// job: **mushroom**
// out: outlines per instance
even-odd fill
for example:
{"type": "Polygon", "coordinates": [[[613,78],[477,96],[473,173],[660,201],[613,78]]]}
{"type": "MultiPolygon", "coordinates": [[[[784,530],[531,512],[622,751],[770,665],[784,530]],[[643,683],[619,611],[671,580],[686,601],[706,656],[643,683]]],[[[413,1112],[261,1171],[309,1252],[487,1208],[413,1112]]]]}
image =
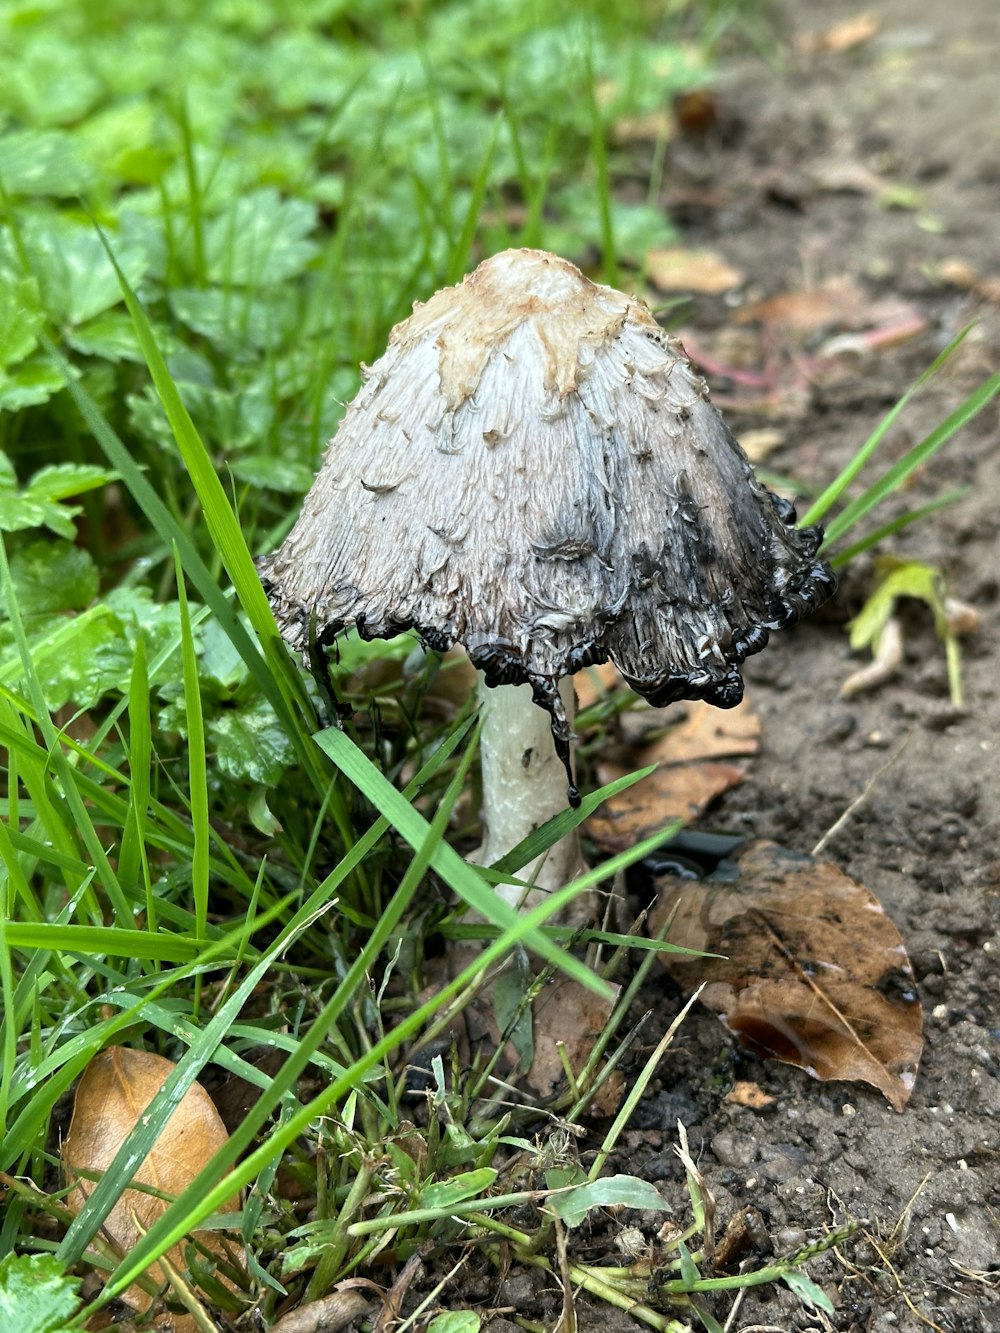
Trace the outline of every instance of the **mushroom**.
{"type": "MultiPolygon", "coordinates": [[[[363,638],[389,637],[411,628],[434,650],[462,644],[485,683],[482,740],[484,842],[478,859],[489,865],[568,803],[580,803],[572,772],[573,672],[610,659],[633,689],[657,706],[688,698],[732,708],[742,698],[741,662],[765,646],[770,632],[791,625],[832,595],[836,579],[818,557],[819,528],[796,528],[794,508],[761,485],[680,347],[659,327],[643,301],[589,281],[574,265],[552,254],[521,248],[487,259],[458,286],[440,290],[395,328],[341,422],[298,520],[281,548],[257,563],[281,631],[290,645],[326,644],[352,624],[363,638]]],[[[525,872],[543,892],[565,885],[583,865],[577,839],[571,835],[525,872]]],[[[502,895],[515,902],[522,891],[508,885],[502,895]]]]}

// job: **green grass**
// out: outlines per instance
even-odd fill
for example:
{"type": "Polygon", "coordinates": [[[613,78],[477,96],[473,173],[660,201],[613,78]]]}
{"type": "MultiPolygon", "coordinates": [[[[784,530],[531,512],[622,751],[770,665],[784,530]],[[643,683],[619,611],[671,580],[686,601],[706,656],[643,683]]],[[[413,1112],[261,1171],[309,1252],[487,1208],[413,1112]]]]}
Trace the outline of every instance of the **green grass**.
{"type": "MultiPolygon", "coordinates": [[[[477,733],[471,706],[444,728],[422,714],[438,666],[410,643],[345,642],[332,674],[356,708],[346,730],[323,729],[324,703],[281,643],[251,561],[283,538],[359,375],[413,301],[460,277],[475,257],[517,243],[559,250],[613,281],[673,234],[657,208],[617,198],[612,183],[636,166],[609,134],[615,118],[650,111],[705,75],[705,49],[727,20],[725,5],[692,6],[685,16],[705,42],[685,42],[656,5],[468,0],[404,7],[388,0],[83,5],[0,3],[6,76],[0,89],[0,606],[0,743],[7,763],[0,826],[0,1170],[7,1190],[0,1236],[0,1292],[14,1291],[17,1251],[54,1253],[62,1268],[42,1268],[60,1324],[75,1328],[241,1188],[236,1224],[247,1255],[228,1296],[207,1258],[191,1252],[190,1299],[234,1313],[258,1298],[265,1321],[349,1276],[405,1262],[428,1237],[444,1247],[472,1238],[491,1259],[557,1268],[559,1234],[601,1203],[652,1204],[643,1182],[599,1175],[627,1118],[615,1121],[588,1176],[561,1143],[556,1116],[576,1121],[638,1039],[624,1024],[656,945],[611,933],[573,939],[545,918],[645,854],[651,842],[601,864],[537,911],[517,917],[490,892],[637,774],[585,799],[485,874],[462,860],[477,835],[470,802],[477,733]],[[423,1146],[414,1155],[409,1064],[441,1037],[491,967],[524,968],[562,972],[605,994],[614,974],[628,982],[605,1033],[542,1121],[530,1098],[512,1109],[493,1056],[459,1072],[456,1055],[429,1054],[423,1146]],[[210,1068],[260,1094],[228,1141],[127,1256],[102,1239],[101,1223],[187,1089],[210,1068]],[[64,1100],[95,1053],[120,1042],[166,1054],[176,1068],[75,1218],[64,1204],[57,1132],[64,1100]],[[467,934],[454,903],[482,913],[483,952],[427,994],[435,956],[467,934]],[[93,1267],[109,1276],[103,1296],[82,1309],[59,1277],[93,1267]],[[356,671],[392,672],[373,701],[351,693],[356,671]],[[535,1153],[527,1189],[510,1184],[511,1161],[535,1153]]],[[[703,1205],[689,1169],[690,1224],[663,1259],[657,1285],[617,1270],[573,1266],[574,1281],[659,1330],[717,1326],[697,1300],[703,1205]]],[[[995,379],[834,518],[840,540],[998,389],[995,379]]],[[[797,1272],[801,1254],[759,1272],[754,1281],[788,1280],[808,1302],[822,1299],[797,1272]]],[[[842,500],[886,433],[883,429],[809,517],[842,500]]],[[[516,1041],[531,1043],[531,1020],[523,1003],[505,1019],[516,1041]]],[[[664,1042],[632,1082],[626,1113],[653,1076],[664,1042]]]]}

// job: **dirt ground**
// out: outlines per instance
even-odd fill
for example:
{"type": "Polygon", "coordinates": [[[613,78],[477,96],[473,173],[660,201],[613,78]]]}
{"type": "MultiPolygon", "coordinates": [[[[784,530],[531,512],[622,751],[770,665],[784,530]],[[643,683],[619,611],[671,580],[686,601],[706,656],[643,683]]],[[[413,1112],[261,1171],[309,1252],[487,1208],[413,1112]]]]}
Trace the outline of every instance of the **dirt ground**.
{"type": "MultiPolygon", "coordinates": [[[[912,1099],[902,1116],[866,1085],[814,1082],[803,1072],[743,1055],[705,1012],[689,1018],[665,1069],[660,1095],[641,1109],[638,1126],[663,1131],[663,1153],[619,1165],[654,1179],[680,1175],[669,1155],[679,1117],[723,1217],[747,1203],[759,1208],[779,1252],[830,1223],[862,1218],[892,1265],[863,1237],[810,1267],[838,1307],[833,1320],[803,1312],[789,1292],[747,1293],[732,1328],[977,1331],[1000,1329],[1000,787],[1000,685],[997,674],[1000,435],[993,405],[928,467],[900,504],[914,506],[957,484],[971,487],[968,497],[903,534],[890,549],[941,567],[954,593],[980,610],[983,625],[963,646],[967,711],[951,708],[943,652],[924,609],[907,616],[904,669],[878,691],[842,701],[838,688],[852,669],[843,625],[870,587],[871,566],[859,560],[830,610],[747,663],[748,693],[762,720],[762,749],[746,781],[711,812],[704,824],[809,851],[905,739],[905,748],[824,854],[877,895],[903,936],[916,972],[925,1015],[925,1051],[912,1099]],[[719,1070],[731,1061],[729,1076],[753,1079],[776,1100],[761,1112],[727,1102],[719,1070]]],[[[851,52],[812,54],[790,49],[783,69],[754,60],[731,67],[719,90],[718,140],[677,151],[665,190],[677,197],[687,245],[710,245],[746,275],[750,298],[821,289],[826,280],[851,278],[873,307],[890,296],[914,308],[928,323],[923,334],[875,354],[846,351],[838,369],[779,393],[769,412],[732,414],[736,432],[775,426],[788,442],[766,460],[770,469],[817,482],[830,477],[936,352],[974,316],[980,321],[958,359],[905,416],[886,444],[891,458],[919,439],[998,365],[998,306],[943,278],[1000,275],[998,239],[1000,100],[1000,32],[994,0],[938,8],[876,0],[877,33],[851,52]],[[890,209],[868,171],[908,206],[890,209]]],[[[732,354],[733,312],[718,297],[699,300],[691,326],[697,343],[732,354]]],[[[827,30],[858,11],[839,0],[795,6],[790,36],[827,30]]],[[[776,336],[775,357],[806,357],[815,330],[786,352],[776,336]]]]}
{"type": "MultiPolygon", "coordinates": [[[[611,1169],[644,1175],[682,1206],[682,1170],[673,1150],[679,1118],[717,1203],[720,1223],[748,1204],[759,1210],[777,1254],[852,1218],[865,1222],[861,1234],[808,1268],[836,1304],[833,1318],[808,1311],[784,1288],[751,1289],[733,1314],[731,1294],[713,1308],[726,1329],[973,1333],[1000,1328],[1000,1004],[996,976],[1000,944],[1000,682],[997,671],[1000,456],[997,408],[993,404],[922,472],[891,512],[925,502],[958,484],[971,487],[967,497],[900,536],[888,549],[941,567],[954,594],[978,608],[982,627],[963,642],[966,710],[950,704],[944,653],[926,609],[913,602],[904,614],[905,656],[901,672],[877,691],[844,700],[839,687],[854,667],[844,626],[873,584],[867,557],[850,568],[831,607],[746,664],[748,694],[762,721],[761,749],[744,782],[709,811],[702,827],[769,839],[808,853],[905,740],[904,750],[825,849],[825,856],[871,889],[899,928],[913,963],[924,1009],[926,1042],[915,1090],[903,1115],[863,1084],[827,1083],[740,1050],[710,1013],[691,1014],[611,1169]],[[773,1101],[759,1111],[725,1099],[735,1079],[753,1080],[773,1101]]],[[[663,201],[682,223],[684,246],[712,247],[746,276],[738,306],[721,296],[698,297],[683,333],[709,363],[772,368],[765,385],[709,374],[737,434],[768,427],[782,436],[766,467],[817,485],[832,476],[914,378],[972,317],[980,320],[953,364],[907,412],[886,442],[886,458],[897,458],[997,368],[1000,338],[998,216],[1000,200],[1000,33],[994,0],[933,7],[896,0],[873,0],[877,31],[850,51],[803,51],[793,40],[857,15],[845,0],[795,5],[778,56],[731,61],[717,90],[718,125],[670,148],[663,201]],[[809,318],[798,332],[745,313],[759,299],[828,289],[851,292],[826,320],[809,318]],[[916,335],[873,352],[855,335],[894,320],[902,308],[926,323],[916,335]]],[[[479,1299],[552,1327],[560,1312],[559,1293],[538,1274],[519,1272],[500,1285],[484,1273],[479,1299]]],[[[638,1327],[626,1315],[579,1300],[580,1329],[638,1327]]],[[[653,997],[661,1031],[680,1003],[666,982],[653,997]]]]}

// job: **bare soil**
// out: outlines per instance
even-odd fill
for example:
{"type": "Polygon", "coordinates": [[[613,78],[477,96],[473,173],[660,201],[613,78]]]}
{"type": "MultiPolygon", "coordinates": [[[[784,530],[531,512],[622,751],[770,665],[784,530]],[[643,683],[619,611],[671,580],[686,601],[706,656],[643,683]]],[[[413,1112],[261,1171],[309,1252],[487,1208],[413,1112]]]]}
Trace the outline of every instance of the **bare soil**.
{"type": "MultiPolygon", "coordinates": [[[[704,827],[765,838],[807,853],[900,748],[824,854],[877,895],[906,941],[924,1005],[926,1045],[912,1100],[900,1115],[867,1085],[815,1082],[803,1071],[749,1056],[706,1011],[691,1014],[611,1168],[652,1179],[683,1210],[683,1173],[673,1149],[679,1118],[717,1203],[719,1223],[749,1205],[758,1210],[777,1254],[852,1218],[865,1222],[858,1236],[809,1266],[836,1306],[834,1317],[809,1312],[785,1288],[750,1289],[733,1316],[731,1292],[712,1308],[726,1328],[884,1333],[936,1329],[959,1333],[1000,1329],[1000,1030],[1000,675],[997,656],[1000,441],[995,404],[968,426],[890,507],[896,513],[964,484],[969,495],[902,534],[885,549],[939,566],[953,593],[981,612],[981,629],[962,643],[967,707],[959,712],[949,700],[944,652],[927,609],[914,602],[904,610],[905,660],[898,675],[875,692],[841,700],[840,685],[854,668],[844,627],[873,585],[867,556],[850,567],[830,608],[746,664],[747,691],[762,720],[762,744],[746,781],[709,812],[704,827]],[[773,1100],[759,1111],[726,1099],[737,1079],[753,1081],[773,1100]]],[[[721,297],[699,297],[682,334],[714,363],[779,366],[779,391],[750,412],[746,384],[709,375],[717,398],[738,400],[729,417],[738,435],[767,425],[784,438],[766,468],[818,486],[835,474],[901,393],[971,318],[979,321],[953,363],[906,412],[885,443],[885,459],[897,458],[997,368],[1000,324],[996,285],[970,289],[973,275],[999,277],[1000,30],[995,0],[936,7],[885,0],[867,6],[880,25],[872,38],[846,53],[808,53],[794,47],[795,35],[828,28],[858,11],[843,0],[794,6],[777,52],[733,60],[716,92],[717,126],[670,147],[663,202],[683,222],[683,245],[714,247],[747,278],[738,307],[721,297]],[[780,326],[738,322],[754,299],[821,290],[825,280],[849,278],[874,312],[883,301],[905,302],[927,321],[923,332],[877,352],[849,348],[817,368],[818,343],[865,324],[865,312],[791,338],[780,326]]],[[[538,1272],[515,1271],[503,1282],[488,1272],[469,1280],[468,1303],[515,1312],[551,1329],[560,1316],[560,1292],[538,1272]]],[[[638,1327],[627,1316],[581,1297],[576,1305],[581,1330],[638,1327]]],[[[680,1004],[667,982],[652,997],[662,1032],[680,1004]]],[[[610,1258],[611,1231],[582,1239],[589,1258],[610,1258]]],[[[614,1227],[635,1223],[652,1235],[663,1220],[626,1215],[614,1227]]]]}

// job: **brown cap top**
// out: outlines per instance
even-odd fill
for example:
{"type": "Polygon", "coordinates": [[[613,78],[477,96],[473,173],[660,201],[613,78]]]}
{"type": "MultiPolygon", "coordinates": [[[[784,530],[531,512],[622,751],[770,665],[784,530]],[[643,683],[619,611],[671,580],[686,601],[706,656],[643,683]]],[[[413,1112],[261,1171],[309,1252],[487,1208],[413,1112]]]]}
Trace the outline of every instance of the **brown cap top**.
{"type": "Polygon", "coordinates": [[[295,526],[281,549],[258,564],[284,638],[304,648],[313,614],[321,641],[354,624],[364,638],[387,637],[414,627],[433,648],[460,642],[491,684],[528,682],[551,715],[557,740],[569,736],[556,687],[559,677],[610,657],[631,685],[655,704],[691,697],[730,707],[743,695],[739,663],[766,644],[769,631],[789,625],[824,601],[836,587],[830,568],[816,558],[820,530],[794,528],[794,510],[762,487],[677,343],[664,333],[641,301],[590,281],[572,264],[542,251],[512,250],[485,261],[458,286],[440,291],[397,327],[343,419],[295,526]]]}

